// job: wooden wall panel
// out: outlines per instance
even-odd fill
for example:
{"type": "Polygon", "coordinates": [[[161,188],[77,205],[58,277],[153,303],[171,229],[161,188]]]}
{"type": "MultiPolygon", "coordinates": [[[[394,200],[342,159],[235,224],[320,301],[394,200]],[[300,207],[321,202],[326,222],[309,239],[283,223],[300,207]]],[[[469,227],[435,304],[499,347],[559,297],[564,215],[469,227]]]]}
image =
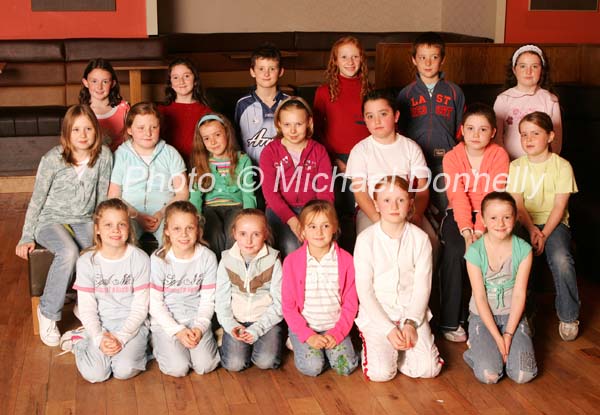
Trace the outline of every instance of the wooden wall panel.
{"type": "MultiPolygon", "coordinates": [[[[446,47],[446,58],[442,68],[448,79],[458,84],[504,84],[507,65],[518,45],[494,44],[453,44],[446,47]]],[[[600,73],[597,69],[600,65],[600,45],[547,45],[543,48],[549,60],[552,80],[557,84],[565,84],[582,83],[592,85],[600,85],[600,73]]],[[[377,45],[376,60],[376,87],[403,87],[414,80],[414,68],[411,61],[409,44],[386,44],[382,43],[377,45]]]]}

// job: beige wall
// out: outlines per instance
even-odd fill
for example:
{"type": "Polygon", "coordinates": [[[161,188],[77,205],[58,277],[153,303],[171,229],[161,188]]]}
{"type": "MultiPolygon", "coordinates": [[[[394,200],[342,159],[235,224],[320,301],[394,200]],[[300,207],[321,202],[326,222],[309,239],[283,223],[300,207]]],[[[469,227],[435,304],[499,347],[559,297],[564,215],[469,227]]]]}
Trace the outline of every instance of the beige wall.
{"type": "Polygon", "coordinates": [[[442,5],[446,0],[265,0],[224,0],[218,1],[196,0],[159,0],[159,33],[198,33],[257,32],[306,31],[346,31],[369,32],[402,31],[442,31],[442,5]]]}
{"type": "MultiPolygon", "coordinates": [[[[496,33],[497,10],[499,3],[505,3],[505,0],[479,0],[475,1],[471,0],[442,0],[442,18],[441,31],[448,32],[458,33],[495,39],[496,33]]],[[[502,15],[500,20],[504,21],[504,16],[502,15]]]]}

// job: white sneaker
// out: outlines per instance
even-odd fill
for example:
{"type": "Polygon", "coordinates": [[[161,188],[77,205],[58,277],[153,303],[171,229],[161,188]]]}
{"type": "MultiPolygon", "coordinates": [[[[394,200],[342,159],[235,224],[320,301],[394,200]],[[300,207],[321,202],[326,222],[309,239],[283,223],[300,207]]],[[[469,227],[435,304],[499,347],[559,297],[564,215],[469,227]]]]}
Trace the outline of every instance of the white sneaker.
{"type": "Polygon", "coordinates": [[[568,323],[560,321],[559,326],[559,333],[561,338],[565,341],[571,341],[575,340],[578,334],[579,328],[579,322],[580,321],[576,320],[568,323]]]}
{"type": "Polygon", "coordinates": [[[291,351],[293,351],[293,345],[290,338],[288,337],[286,340],[285,344],[286,348],[287,348],[291,351]]]}
{"type": "Polygon", "coordinates": [[[467,341],[467,334],[462,326],[459,325],[457,329],[452,331],[444,331],[443,334],[444,338],[449,341],[456,342],[463,342],[467,341]]]}
{"type": "Polygon", "coordinates": [[[37,311],[37,315],[39,324],[39,333],[41,341],[48,346],[53,347],[58,346],[60,342],[61,335],[57,327],[56,322],[45,317],[41,312],[38,305],[37,311]]]}
{"type": "Polygon", "coordinates": [[[220,347],[222,346],[222,341],[224,334],[224,329],[221,327],[219,327],[214,333],[215,335],[217,346],[220,347]]]}
{"type": "Polygon", "coordinates": [[[76,343],[84,338],[85,333],[84,326],[79,327],[79,328],[65,332],[60,339],[60,347],[63,351],[68,352],[72,352],[73,348],[76,343]]]}

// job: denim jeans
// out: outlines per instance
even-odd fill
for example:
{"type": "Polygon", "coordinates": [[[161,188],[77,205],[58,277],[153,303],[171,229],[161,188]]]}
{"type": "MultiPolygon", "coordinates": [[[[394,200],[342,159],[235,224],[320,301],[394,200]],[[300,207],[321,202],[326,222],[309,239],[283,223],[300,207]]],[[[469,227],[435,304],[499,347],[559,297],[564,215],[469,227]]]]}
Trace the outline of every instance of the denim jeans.
{"type": "MultiPolygon", "coordinates": [[[[571,240],[570,228],[561,222],[547,238],[544,252],[548,265],[553,277],[556,292],[555,305],[557,314],[560,321],[565,322],[572,322],[578,319],[579,315],[580,306],[574,261],[570,248],[571,240]]],[[[539,229],[543,229],[543,225],[538,225],[539,229]]]]}
{"type": "MultiPolygon", "coordinates": [[[[266,213],[267,220],[273,234],[275,241],[275,248],[280,251],[283,260],[286,256],[297,249],[302,245],[287,223],[283,223],[273,210],[267,208],[266,213]]],[[[292,208],[296,215],[300,212],[301,208],[292,208]]]]}
{"type": "MultiPolygon", "coordinates": [[[[221,363],[224,368],[230,371],[241,371],[248,368],[253,363],[261,369],[274,369],[280,367],[283,345],[283,322],[282,321],[260,337],[254,344],[250,344],[234,339],[229,333],[225,332],[222,341],[222,345],[220,349],[221,363]]],[[[242,323],[246,328],[253,324],[251,322],[242,323]]]]}
{"type": "MultiPolygon", "coordinates": [[[[342,342],[332,349],[326,349],[320,350],[312,348],[308,343],[300,341],[296,335],[290,330],[289,335],[293,347],[295,364],[297,369],[306,376],[317,376],[325,370],[329,366],[335,370],[340,375],[349,375],[355,370],[359,363],[358,358],[351,341],[350,336],[346,336],[342,342]]],[[[325,334],[325,332],[316,332],[319,334],[325,334]]]]}
{"type": "Polygon", "coordinates": [[[448,200],[446,191],[437,191],[440,189],[445,189],[445,180],[440,176],[443,172],[442,159],[435,159],[433,163],[428,163],[431,173],[431,181],[429,186],[430,194],[430,205],[434,205],[437,210],[439,216],[442,216],[448,206],[448,200]]]}
{"type": "Polygon", "coordinates": [[[208,242],[211,249],[217,256],[217,259],[220,260],[222,251],[230,248],[235,242],[231,233],[231,227],[235,216],[242,209],[240,205],[235,206],[205,206],[202,211],[206,221],[204,228],[204,237],[208,242]]]}
{"type": "MultiPolygon", "coordinates": [[[[488,384],[496,383],[503,375],[505,365],[494,339],[489,331],[479,316],[471,313],[469,320],[469,341],[470,347],[463,355],[464,360],[473,370],[475,375],[480,382],[488,384]]],[[[506,375],[517,383],[525,383],[531,381],[537,374],[537,366],[531,336],[531,332],[526,319],[523,316],[514,333],[506,364],[506,375]]],[[[494,315],[495,322],[500,332],[502,333],[508,321],[509,315],[494,315]]]]}
{"type": "Polygon", "coordinates": [[[49,269],[43,294],[40,300],[40,311],[45,317],[55,321],[60,320],[66,292],[71,282],[80,250],[92,246],[93,236],[93,222],[70,225],[74,236],[61,224],[42,225],[38,229],[35,236],[35,240],[54,254],[54,258],[49,269]]]}

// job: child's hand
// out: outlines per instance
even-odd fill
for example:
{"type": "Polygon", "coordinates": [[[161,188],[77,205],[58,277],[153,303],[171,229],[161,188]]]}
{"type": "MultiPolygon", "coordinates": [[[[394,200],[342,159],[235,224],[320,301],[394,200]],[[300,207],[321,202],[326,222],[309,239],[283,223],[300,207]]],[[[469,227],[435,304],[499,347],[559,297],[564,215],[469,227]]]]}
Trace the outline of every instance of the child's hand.
{"type": "Polygon", "coordinates": [[[201,329],[197,327],[193,327],[195,328],[190,329],[192,337],[191,338],[194,343],[194,347],[195,345],[196,347],[202,338],[203,334],[201,329]]]}
{"type": "Polygon", "coordinates": [[[162,221],[164,216],[164,214],[162,210],[160,210],[156,212],[151,216],[155,219],[156,223],[156,228],[158,228],[158,227],[162,221]]]}
{"type": "Polygon", "coordinates": [[[158,227],[159,223],[156,222],[156,218],[154,216],[139,212],[135,220],[139,223],[143,230],[150,232],[154,232],[158,227]]]}
{"type": "Polygon", "coordinates": [[[337,346],[337,342],[334,336],[330,334],[326,334],[323,336],[326,341],[325,347],[324,348],[328,349],[332,349],[336,347],[337,346]]]}
{"type": "Polygon", "coordinates": [[[346,169],[346,163],[345,163],[341,160],[336,158],[335,161],[334,161],[337,166],[339,172],[341,173],[345,173],[346,169]]]}
{"type": "Polygon", "coordinates": [[[198,344],[195,340],[195,335],[192,330],[188,328],[185,328],[176,333],[177,340],[178,339],[183,346],[189,349],[195,348],[194,347],[198,344]]]}
{"type": "Polygon", "coordinates": [[[316,334],[312,334],[306,341],[306,343],[314,349],[318,349],[319,350],[325,348],[327,344],[327,340],[324,335],[316,334]]]}
{"type": "Polygon", "coordinates": [[[406,349],[405,344],[405,339],[401,331],[396,327],[395,328],[391,330],[387,337],[388,340],[396,350],[404,350],[406,349]]]}
{"type": "Polygon", "coordinates": [[[504,360],[506,363],[506,360],[508,357],[510,350],[510,349],[512,342],[513,336],[507,333],[503,333],[503,337],[506,355],[506,359],[504,360]]]}
{"type": "Polygon", "coordinates": [[[405,349],[403,350],[407,350],[413,348],[416,344],[418,340],[418,335],[416,330],[413,326],[409,324],[405,324],[403,327],[402,332],[403,335],[405,340],[405,349]]]}
{"type": "Polygon", "coordinates": [[[497,336],[493,336],[504,363],[506,363],[507,358],[508,354],[504,340],[504,337],[508,337],[506,336],[501,336],[498,334],[497,336]]]}
{"type": "Polygon", "coordinates": [[[295,215],[286,222],[294,234],[300,242],[303,242],[303,238],[302,234],[301,225],[297,217],[295,215]]]}
{"type": "Polygon", "coordinates": [[[246,331],[246,328],[242,325],[238,326],[236,326],[232,331],[232,337],[237,340],[248,344],[252,344],[254,339],[252,334],[246,331]]]}
{"type": "Polygon", "coordinates": [[[105,332],[101,341],[100,346],[100,350],[107,356],[111,357],[115,355],[121,351],[122,347],[121,343],[113,334],[109,332],[105,332]]]}
{"type": "Polygon", "coordinates": [[[23,259],[27,260],[28,258],[28,253],[35,249],[35,245],[34,241],[29,243],[25,243],[20,245],[17,245],[15,251],[16,255],[23,259]]]}

